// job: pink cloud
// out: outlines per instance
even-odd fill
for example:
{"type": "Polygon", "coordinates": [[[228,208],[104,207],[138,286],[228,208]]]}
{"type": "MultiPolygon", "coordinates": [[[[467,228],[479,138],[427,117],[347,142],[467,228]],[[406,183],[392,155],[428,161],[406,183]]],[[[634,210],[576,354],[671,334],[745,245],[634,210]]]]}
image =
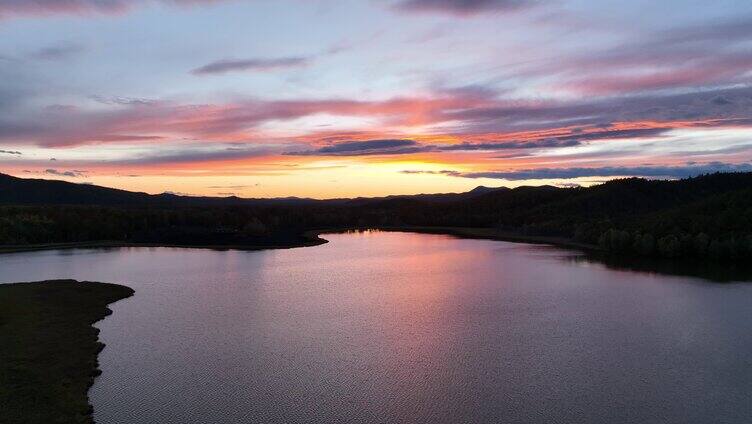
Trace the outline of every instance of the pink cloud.
{"type": "Polygon", "coordinates": [[[477,99],[456,97],[440,97],[436,98],[397,98],[381,101],[367,101],[332,99],[277,101],[249,101],[230,104],[208,105],[184,105],[167,102],[139,102],[117,103],[107,110],[88,111],[78,108],[59,107],[47,108],[34,117],[33,121],[7,125],[5,131],[0,132],[0,140],[51,146],[60,146],[104,142],[161,140],[169,138],[176,139],[187,137],[223,141],[236,141],[252,138],[258,125],[271,121],[285,121],[318,114],[329,114],[339,116],[370,116],[392,124],[415,125],[442,121],[442,111],[483,105],[477,99]]]}
{"type": "MultiPolygon", "coordinates": [[[[30,16],[44,16],[62,14],[103,14],[124,13],[135,7],[148,3],[143,0],[0,0],[0,18],[30,16]]],[[[157,0],[158,2],[169,5],[186,6],[215,3],[224,0],[157,0]]]]}
{"type": "Polygon", "coordinates": [[[651,95],[629,98],[591,99],[567,102],[506,100],[471,92],[458,91],[423,97],[404,97],[382,100],[323,99],[272,101],[249,100],[238,103],[193,105],[162,101],[124,101],[106,104],[104,109],[91,110],[67,107],[46,108],[25,117],[18,115],[0,117],[0,140],[11,146],[34,145],[53,147],[103,143],[123,143],[156,144],[189,141],[252,143],[296,143],[316,149],[347,141],[408,139],[431,144],[442,143],[456,146],[436,150],[489,151],[504,149],[559,148],[597,140],[656,137],[672,129],[691,127],[748,127],[752,125],[750,87],[674,95],[651,95]],[[267,136],[263,126],[269,122],[281,123],[320,114],[342,117],[366,117],[372,124],[365,128],[337,131],[313,131],[283,139],[267,136]]]}
{"type": "Polygon", "coordinates": [[[566,87],[582,93],[596,94],[630,93],[651,90],[658,90],[685,87],[707,86],[717,84],[725,85],[749,80],[748,72],[752,67],[752,54],[720,54],[708,60],[697,60],[688,63],[679,61],[669,66],[664,66],[661,70],[649,72],[642,71],[638,68],[620,68],[627,65],[624,58],[617,59],[615,63],[601,63],[600,74],[586,77],[564,85],[566,87]],[[603,70],[608,69],[618,69],[617,73],[611,74],[603,70]]]}

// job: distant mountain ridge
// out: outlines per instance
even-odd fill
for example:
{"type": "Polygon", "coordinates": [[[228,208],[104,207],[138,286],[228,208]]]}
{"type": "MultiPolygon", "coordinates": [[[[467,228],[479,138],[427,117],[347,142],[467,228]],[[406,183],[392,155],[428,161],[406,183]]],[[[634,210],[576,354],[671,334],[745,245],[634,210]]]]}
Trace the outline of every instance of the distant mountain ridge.
{"type": "Polygon", "coordinates": [[[497,189],[480,186],[466,193],[422,194],[410,195],[396,195],[368,198],[364,197],[320,200],[307,198],[290,197],[278,198],[243,198],[235,196],[225,197],[191,196],[166,193],[154,195],[142,192],[136,192],[88,184],[80,184],[57,180],[20,178],[0,173],[0,204],[33,205],[56,205],[145,206],[267,206],[323,203],[334,204],[350,203],[355,204],[364,204],[391,199],[414,198],[429,201],[441,201],[472,197],[503,189],[497,189]]]}

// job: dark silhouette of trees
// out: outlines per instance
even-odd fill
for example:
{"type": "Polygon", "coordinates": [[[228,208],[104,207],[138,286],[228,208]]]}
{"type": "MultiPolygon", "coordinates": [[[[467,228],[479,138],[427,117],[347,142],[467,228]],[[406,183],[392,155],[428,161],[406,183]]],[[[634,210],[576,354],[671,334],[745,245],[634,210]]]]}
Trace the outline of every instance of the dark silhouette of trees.
{"type": "Polygon", "coordinates": [[[699,258],[720,261],[739,261],[752,258],[752,173],[728,173],[708,175],[676,181],[651,181],[634,178],[616,180],[588,188],[529,187],[475,190],[471,193],[439,195],[396,196],[384,198],[319,201],[301,199],[287,200],[192,198],[134,193],[89,186],[68,187],[63,182],[51,182],[57,191],[68,190],[76,195],[67,205],[57,196],[50,196],[47,204],[42,203],[43,198],[14,192],[32,180],[35,188],[46,187],[40,180],[0,179],[0,219],[0,245],[14,245],[108,240],[139,243],[202,245],[283,245],[299,241],[303,232],[313,229],[384,227],[479,227],[491,229],[500,234],[561,237],[591,245],[616,255],[675,258],[699,258]],[[93,194],[87,198],[89,188],[93,194]]]}

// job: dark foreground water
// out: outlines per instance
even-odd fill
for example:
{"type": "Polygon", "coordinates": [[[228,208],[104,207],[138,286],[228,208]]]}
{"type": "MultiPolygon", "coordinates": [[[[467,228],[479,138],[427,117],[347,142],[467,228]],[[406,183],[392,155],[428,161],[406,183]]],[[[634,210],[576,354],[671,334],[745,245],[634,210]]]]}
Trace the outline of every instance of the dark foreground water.
{"type": "Polygon", "coordinates": [[[362,233],[324,236],[332,243],[314,248],[252,252],[150,248],[56,251],[0,255],[0,282],[71,278],[123,283],[136,289],[136,296],[113,305],[114,314],[98,324],[107,347],[99,356],[103,372],[90,392],[98,423],[417,423],[752,423],[752,284],[718,284],[697,279],[612,270],[590,262],[572,260],[573,253],[549,247],[403,233],[362,233]]]}

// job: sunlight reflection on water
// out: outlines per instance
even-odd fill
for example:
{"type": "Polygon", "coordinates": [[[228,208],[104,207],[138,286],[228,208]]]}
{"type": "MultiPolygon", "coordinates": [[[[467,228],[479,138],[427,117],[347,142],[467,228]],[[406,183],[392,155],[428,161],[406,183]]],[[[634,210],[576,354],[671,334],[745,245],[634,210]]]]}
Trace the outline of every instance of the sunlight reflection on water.
{"type": "Polygon", "coordinates": [[[136,289],[136,296],[111,306],[116,313],[98,324],[107,347],[100,356],[102,372],[90,393],[98,423],[383,422],[459,423],[466,422],[617,423],[640,422],[685,423],[746,423],[752,421],[752,406],[747,397],[752,389],[752,334],[746,327],[752,320],[752,285],[718,285],[698,279],[613,270],[592,262],[570,260],[573,253],[550,247],[419,234],[370,232],[325,235],[332,242],[313,248],[252,252],[154,248],[56,251],[3,255],[0,264],[2,282],[65,278],[123,283],[136,289]]]}

